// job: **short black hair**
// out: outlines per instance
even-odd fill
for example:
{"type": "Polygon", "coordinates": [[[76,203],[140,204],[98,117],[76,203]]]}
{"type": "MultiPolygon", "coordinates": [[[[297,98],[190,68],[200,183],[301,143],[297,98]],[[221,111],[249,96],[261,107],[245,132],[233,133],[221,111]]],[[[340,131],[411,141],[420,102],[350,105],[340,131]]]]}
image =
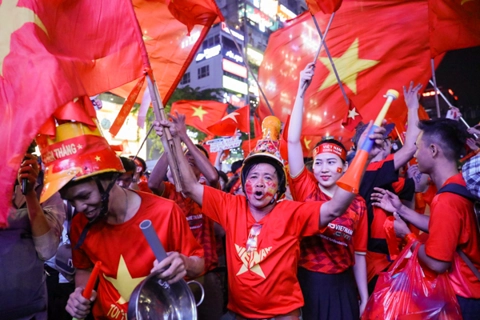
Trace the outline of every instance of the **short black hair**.
{"type": "Polygon", "coordinates": [[[203,146],[199,144],[195,144],[195,145],[199,150],[203,152],[207,159],[210,159],[209,154],[209,153],[204,146],[203,146]]]}
{"type": "Polygon", "coordinates": [[[437,118],[439,119],[425,120],[420,120],[418,126],[423,132],[422,140],[424,140],[428,143],[434,143],[440,146],[446,158],[452,161],[458,161],[465,153],[465,147],[466,141],[469,135],[465,127],[457,121],[445,118],[437,118]]]}
{"type": "MultiPolygon", "coordinates": [[[[330,143],[334,144],[338,146],[344,150],[345,152],[345,154],[347,154],[347,150],[343,144],[339,141],[335,139],[331,138],[323,140],[322,140],[315,145],[314,148],[315,149],[316,147],[325,143],[330,143]]],[[[341,159],[344,164],[346,162],[342,159],[341,159]]]]}
{"type": "Polygon", "coordinates": [[[141,164],[142,168],[141,174],[142,174],[147,170],[147,166],[145,160],[137,156],[130,156],[129,158],[133,160],[135,163],[137,159],[141,164]]]}
{"type": "Polygon", "coordinates": [[[243,160],[238,160],[232,163],[231,167],[231,171],[235,174],[238,173],[239,169],[243,166],[243,161],[245,160],[241,159],[243,160]]]}
{"type": "Polygon", "coordinates": [[[120,155],[120,159],[124,168],[126,172],[132,172],[132,174],[135,173],[136,169],[136,165],[134,161],[129,158],[128,158],[121,156],[120,155]]]}
{"type": "Polygon", "coordinates": [[[70,181],[64,186],[60,189],[60,192],[65,189],[87,182],[95,180],[100,180],[109,182],[116,181],[116,179],[122,174],[119,172],[112,171],[110,172],[106,172],[90,176],[85,178],[81,178],[77,180],[72,180],[70,181]]]}

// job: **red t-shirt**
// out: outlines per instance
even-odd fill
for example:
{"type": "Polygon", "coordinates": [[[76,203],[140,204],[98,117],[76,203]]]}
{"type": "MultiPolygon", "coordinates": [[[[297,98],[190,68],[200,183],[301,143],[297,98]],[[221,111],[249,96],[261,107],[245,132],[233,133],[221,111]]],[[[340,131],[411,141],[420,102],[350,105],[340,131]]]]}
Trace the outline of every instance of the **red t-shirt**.
{"type": "MultiPolygon", "coordinates": [[[[332,274],[340,273],[355,265],[355,252],[366,253],[367,249],[368,225],[365,200],[360,196],[356,196],[347,210],[343,215],[333,220],[324,231],[313,236],[302,239],[300,247],[301,251],[299,265],[302,267],[311,271],[332,274]]],[[[304,168],[300,175],[294,178],[289,178],[289,185],[292,196],[295,201],[327,201],[331,199],[319,189],[318,182],[313,174],[304,168]]]]}
{"type": "MultiPolygon", "coordinates": [[[[143,221],[149,218],[166,252],[176,251],[188,256],[196,256],[203,257],[203,250],[193,236],[180,209],[174,202],[145,193],[140,192],[141,204],[135,216],[121,225],[112,225],[103,220],[94,223],[89,230],[84,242],[80,248],[72,250],[74,267],[81,269],[91,268],[97,260],[102,262],[97,291],[98,295],[93,307],[93,314],[96,319],[115,319],[126,318],[129,298],[134,289],[144,278],[150,274],[155,257],[138,225],[143,221]]],[[[71,230],[72,248],[75,247],[81,233],[88,221],[83,214],[76,214],[72,221],[71,230]]]]}
{"type": "MultiPolygon", "coordinates": [[[[448,262],[452,262],[453,270],[448,273],[456,294],[468,298],[480,298],[480,282],[462,259],[456,253],[457,246],[465,253],[479,271],[480,269],[480,239],[475,215],[473,209],[473,203],[462,196],[447,192],[436,194],[431,203],[431,211],[429,223],[429,236],[425,244],[425,250],[427,255],[435,259],[448,262]]],[[[466,185],[461,173],[459,173],[446,180],[445,185],[449,183],[454,183],[466,185]]]]}
{"type": "Polygon", "coordinates": [[[240,195],[236,196],[205,186],[203,198],[203,213],[209,216],[224,228],[226,235],[229,299],[228,308],[234,312],[246,318],[268,318],[288,313],[303,306],[303,298],[297,278],[297,266],[299,254],[299,240],[304,236],[312,235],[318,232],[321,202],[315,202],[303,203],[283,200],[278,202],[272,211],[257,223],[250,212],[246,198],[240,195]],[[248,236],[254,224],[262,225],[257,238],[257,247],[251,254],[246,250],[248,236]]]}
{"type": "Polygon", "coordinates": [[[205,264],[205,272],[212,270],[218,266],[218,259],[216,241],[214,230],[214,221],[208,217],[202,214],[202,210],[199,205],[190,198],[184,196],[180,193],[176,191],[174,183],[164,182],[165,188],[162,197],[172,200],[180,206],[189,224],[191,231],[204,250],[205,264]]]}

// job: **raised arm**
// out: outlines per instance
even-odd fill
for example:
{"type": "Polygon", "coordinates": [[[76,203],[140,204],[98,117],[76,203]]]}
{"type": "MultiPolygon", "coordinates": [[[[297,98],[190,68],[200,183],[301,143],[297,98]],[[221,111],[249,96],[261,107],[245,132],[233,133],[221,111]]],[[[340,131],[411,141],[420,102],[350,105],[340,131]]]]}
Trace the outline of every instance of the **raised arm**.
{"type": "Polygon", "coordinates": [[[164,152],[159,159],[155,165],[149,177],[148,183],[148,187],[151,189],[154,194],[161,196],[163,193],[165,188],[164,179],[167,173],[168,167],[168,161],[166,153],[164,152]]]}
{"type": "MultiPolygon", "coordinates": [[[[40,205],[37,194],[34,187],[35,187],[40,169],[37,161],[37,157],[31,154],[26,154],[25,159],[21,164],[18,173],[17,178],[20,186],[22,183],[22,179],[27,179],[28,182],[25,196],[28,214],[35,248],[40,259],[45,260],[50,259],[55,253],[58,247],[63,221],[65,215],[63,211],[63,203],[58,204],[50,203],[49,208],[51,216],[49,220],[46,210],[40,205]]],[[[57,193],[56,200],[61,202],[57,193]]]]}
{"type": "Polygon", "coordinates": [[[290,122],[288,132],[288,151],[289,171],[291,176],[294,177],[298,176],[302,171],[304,167],[302,146],[300,141],[302,128],[303,117],[304,99],[303,95],[305,90],[304,86],[308,86],[314,74],[314,63],[309,63],[304,70],[300,71],[300,79],[296,97],[290,119],[290,122]]]}
{"type": "Polygon", "coordinates": [[[191,140],[188,136],[185,123],[185,116],[176,112],[176,117],[170,116],[174,121],[176,126],[177,134],[181,141],[184,142],[189,152],[193,156],[196,165],[200,171],[204,176],[207,180],[209,185],[216,187],[219,179],[217,170],[215,168],[210,162],[203,152],[199,150],[195,144],[191,140]]]}
{"type": "Polygon", "coordinates": [[[395,153],[394,158],[394,165],[396,170],[397,170],[406,164],[413,156],[416,150],[415,142],[420,131],[418,127],[419,118],[418,113],[419,106],[418,97],[419,91],[423,85],[417,84],[414,88],[414,83],[411,81],[408,90],[403,86],[405,101],[408,111],[407,129],[404,144],[400,150],[395,153]]]}
{"type": "Polygon", "coordinates": [[[163,127],[167,127],[170,128],[171,133],[176,143],[175,144],[177,158],[177,162],[181,176],[182,181],[183,185],[183,193],[187,196],[191,198],[197,203],[201,206],[203,199],[203,192],[204,186],[198,182],[184,154],[180,144],[180,139],[177,134],[177,128],[176,126],[178,118],[172,116],[172,122],[165,120],[158,122],[157,121],[153,123],[155,131],[159,136],[163,136],[163,127]]]}

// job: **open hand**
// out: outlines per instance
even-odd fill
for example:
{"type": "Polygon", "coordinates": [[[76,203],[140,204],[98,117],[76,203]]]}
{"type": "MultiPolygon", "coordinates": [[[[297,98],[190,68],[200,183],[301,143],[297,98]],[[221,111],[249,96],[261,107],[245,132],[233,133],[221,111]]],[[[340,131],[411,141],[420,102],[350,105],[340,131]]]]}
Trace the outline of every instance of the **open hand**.
{"type": "Polygon", "coordinates": [[[402,205],[401,201],[397,195],[387,190],[380,188],[376,187],[373,189],[377,192],[371,194],[371,198],[374,202],[371,204],[374,206],[379,207],[386,211],[390,212],[394,212],[399,211],[402,205]]]}

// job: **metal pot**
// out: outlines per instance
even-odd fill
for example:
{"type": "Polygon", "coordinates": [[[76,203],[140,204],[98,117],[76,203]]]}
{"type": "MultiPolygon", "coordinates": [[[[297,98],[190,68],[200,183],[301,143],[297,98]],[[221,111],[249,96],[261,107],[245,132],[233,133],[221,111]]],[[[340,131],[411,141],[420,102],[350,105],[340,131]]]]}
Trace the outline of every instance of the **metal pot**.
{"type": "Polygon", "coordinates": [[[170,284],[158,278],[158,273],[151,274],[138,285],[134,290],[130,298],[128,309],[128,320],[134,320],[157,319],[179,320],[183,319],[188,320],[197,320],[197,311],[196,307],[203,302],[204,294],[204,290],[201,284],[196,281],[189,281],[188,283],[183,280],[170,284]],[[197,304],[189,286],[190,282],[196,284],[200,287],[202,294],[199,302],[197,304]]]}
{"type": "MultiPolygon", "coordinates": [[[[133,291],[129,301],[127,316],[131,320],[161,319],[170,320],[197,320],[197,311],[196,307],[202,303],[205,295],[203,287],[199,282],[193,281],[185,282],[183,279],[172,284],[169,284],[158,277],[159,272],[150,274],[133,291]],[[201,293],[200,301],[197,304],[188,284],[195,283],[200,287],[201,293]]],[[[149,220],[145,220],[139,225],[143,232],[158,261],[162,261],[167,256],[165,251],[149,220]]]]}

